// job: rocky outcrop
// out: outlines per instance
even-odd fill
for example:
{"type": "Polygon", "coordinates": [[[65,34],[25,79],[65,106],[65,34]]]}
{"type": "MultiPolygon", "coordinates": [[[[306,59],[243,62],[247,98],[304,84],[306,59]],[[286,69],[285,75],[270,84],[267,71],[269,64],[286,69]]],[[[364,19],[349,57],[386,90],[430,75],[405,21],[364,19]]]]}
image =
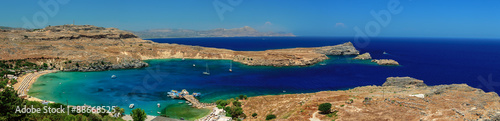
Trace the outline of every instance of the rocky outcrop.
{"type": "Polygon", "coordinates": [[[315,52],[322,54],[329,55],[358,55],[359,53],[358,49],[357,51],[356,49],[351,42],[348,42],[343,44],[332,46],[319,47],[315,49],[315,52]]]}
{"type": "Polygon", "coordinates": [[[370,62],[374,62],[378,64],[379,65],[398,65],[400,64],[396,61],[391,59],[374,59],[370,62]]]}
{"type": "Polygon", "coordinates": [[[385,80],[387,81],[381,86],[391,86],[406,87],[410,86],[423,87],[428,86],[421,80],[419,80],[414,78],[408,77],[389,77],[385,80]]]}
{"type": "Polygon", "coordinates": [[[359,55],[352,59],[366,60],[372,59],[370,54],[367,52],[366,53],[359,55]]]}
{"type": "Polygon", "coordinates": [[[92,71],[99,71],[110,70],[119,69],[134,68],[138,68],[147,67],[149,64],[139,60],[134,60],[130,61],[123,61],[119,63],[109,63],[105,62],[101,63],[93,63],[86,65],[73,66],[69,68],[65,68],[61,70],[65,71],[79,71],[83,72],[92,71]]]}

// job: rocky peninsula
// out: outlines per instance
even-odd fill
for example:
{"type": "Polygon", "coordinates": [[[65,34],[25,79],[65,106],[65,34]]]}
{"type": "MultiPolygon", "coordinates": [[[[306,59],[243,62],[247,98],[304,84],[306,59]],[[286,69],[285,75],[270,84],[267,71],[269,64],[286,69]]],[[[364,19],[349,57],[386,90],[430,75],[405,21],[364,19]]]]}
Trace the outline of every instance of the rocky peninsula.
{"type": "Polygon", "coordinates": [[[99,71],[113,69],[138,68],[148,66],[143,60],[152,59],[180,58],[193,59],[224,59],[231,60],[248,65],[257,66],[305,66],[314,64],[324,60],[328,59],[327,55],[356,55],[360,53],[350,42],[338,45],[312,48],[299,48],[281,49],[261,51],[236,51],[225,49],[164,43],[156,43],[152,41],[140,39],[133,33],[113,28],[98,27],[90,25],[62,25],[58,26],[50,26],[42,29],[28,30],[4,30],[0,31],[0,60],[29,59],[40,65],[47,63],[50,67],[65,71],[99,71]]]}
{"type": "Polygon", "coordinates": [[[500,98],[496,92],[484,92],[483,90],[471,87],[465,84],[455,84],[447,85],[427,86],[423,81],[409,77],[389,77],[385,83],[381,86],[369,86],[357,87],[349,90],[329,91],[324,91],[315,93],[295,94],[274,95],[251,97],[246,100],[242,100],[245,114],[251,114],[256,113],[257,117],[250,117],[245,120],[257,121],[264,120],[267,115],[274,114],[278,120],[299,120],[303,121],[308,120],[316,121],[323,120],[401,120],[409,121],[422,120],[462,120],[487,121],[500,120],[500,98]],[[323,103],[331,103],[333,115],[320,114],[317,106],[323,103]]]}

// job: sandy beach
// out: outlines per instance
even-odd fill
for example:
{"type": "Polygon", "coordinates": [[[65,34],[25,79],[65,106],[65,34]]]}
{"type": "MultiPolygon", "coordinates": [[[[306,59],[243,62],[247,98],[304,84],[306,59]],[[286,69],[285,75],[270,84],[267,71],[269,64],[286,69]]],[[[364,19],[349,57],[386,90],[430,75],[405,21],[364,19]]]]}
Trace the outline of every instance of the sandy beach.
{"type": "MultiPolygon", "coordinates": [[[[23,95],[27,95],[28,92],[31,87],[31,86],[40,76],[51,73],[57,72],[59,70],[46,70],[44,71],[36,72],[27,74],[19,78],[19,82],[14,85],[13,86],[16,91],[18,91],[18,94],[23,95]]],[[[33,101],[37,101],[37,99],[32,99],[33,101]]],[[[38,100],[42,101],[39,99],[38,99],[38,100]]]]}

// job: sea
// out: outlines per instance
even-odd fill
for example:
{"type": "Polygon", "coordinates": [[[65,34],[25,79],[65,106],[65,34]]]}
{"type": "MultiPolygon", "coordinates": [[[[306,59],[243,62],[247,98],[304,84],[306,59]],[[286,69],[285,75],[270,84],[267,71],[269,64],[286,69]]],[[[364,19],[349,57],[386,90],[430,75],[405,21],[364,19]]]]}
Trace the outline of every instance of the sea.
{"type": "Polygon", "coordinates": [[[227,38],[177,38],[149,39],[161,43],[171,43],[230,49],[240,51],[259,51],[263,50],[302,47],[315,47],[335,45],[351,41],[361,53],[369,52],[374,59],[393,59],[399,62],[401,66],[383,66],[377,65],[367,60],[353,60],[354,56],[329,56],[329,59],[314,65],[306,66],[284,67],[249,66],[227,60],[175,59],[165,59],[145,60],[150,66],[146,68],[114,70],[95,72],[60,72],[43,75],[33,85],[28,94],[44,100],[48,100],[71,105],[116,106],[123,107],[128,115],[131,110],[127,107],[132,103],[137,108],[144,109],[148,115],[158,115],[163,114],[173,118],[181,118],[193,120],[209,113],[210,109],[192,109],[184,100],[167,98],[168,91],[185,89],[188,91],[201,93],[200,102],[210,103],[220,99],[227,99],[236,97],[240,95],[254,96],[305,93],[332,90],[343,90],[365,85],[382,85],[388,77],[402,77],[407,76],[422,80],[428,85],[457,84],[466,84],[473,87],[482,89],[487,92],[500,92],[500,39],[448,38],[372,38],[368,41],[356,41],[351,37],[229,37],[227,38]],[[208,69],[211,75],[201,74],[208,69]],[[232,72],[227,71],[232,65],[232,72]],[[157,107],[158,102],[162,107],[157,107]],[[114,74],[116,78],[110,78],[114,74]]]}

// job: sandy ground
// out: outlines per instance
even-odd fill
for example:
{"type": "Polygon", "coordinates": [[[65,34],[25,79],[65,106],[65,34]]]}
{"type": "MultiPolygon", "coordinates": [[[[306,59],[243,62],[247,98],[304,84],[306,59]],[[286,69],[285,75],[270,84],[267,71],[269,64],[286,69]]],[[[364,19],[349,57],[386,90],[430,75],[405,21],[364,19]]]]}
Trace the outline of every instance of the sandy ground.
{"type": "Polygon", "coordinates": [[[29,82],[27,89],[20,93],[23,94],[27,94],[29,89],[30,89],[32,84],[41,76],[47,74],[57,72],[56,70],[46,70],[44,71],[38,72],[26,74],[26,75],[19,77],[19,82],[14,85],[13,86],[16,91],[18,91],[22,83],[26,81],[29,82]],[[24,79],[30,75],[33,75],[34,73],[35,77],[30,80],[29,80],[24,79]]]}
{"type": "MultiPolygon", "coordinates": [[[[126,115],[121,118],[127,121],[132,121],[133,120],[131,116],[130,115],[126,115]]],[[[147,117],[145,121],[150,121],[154,119],[155,118],[157,117],[155,116],[147,115],[147,117]]]]}

